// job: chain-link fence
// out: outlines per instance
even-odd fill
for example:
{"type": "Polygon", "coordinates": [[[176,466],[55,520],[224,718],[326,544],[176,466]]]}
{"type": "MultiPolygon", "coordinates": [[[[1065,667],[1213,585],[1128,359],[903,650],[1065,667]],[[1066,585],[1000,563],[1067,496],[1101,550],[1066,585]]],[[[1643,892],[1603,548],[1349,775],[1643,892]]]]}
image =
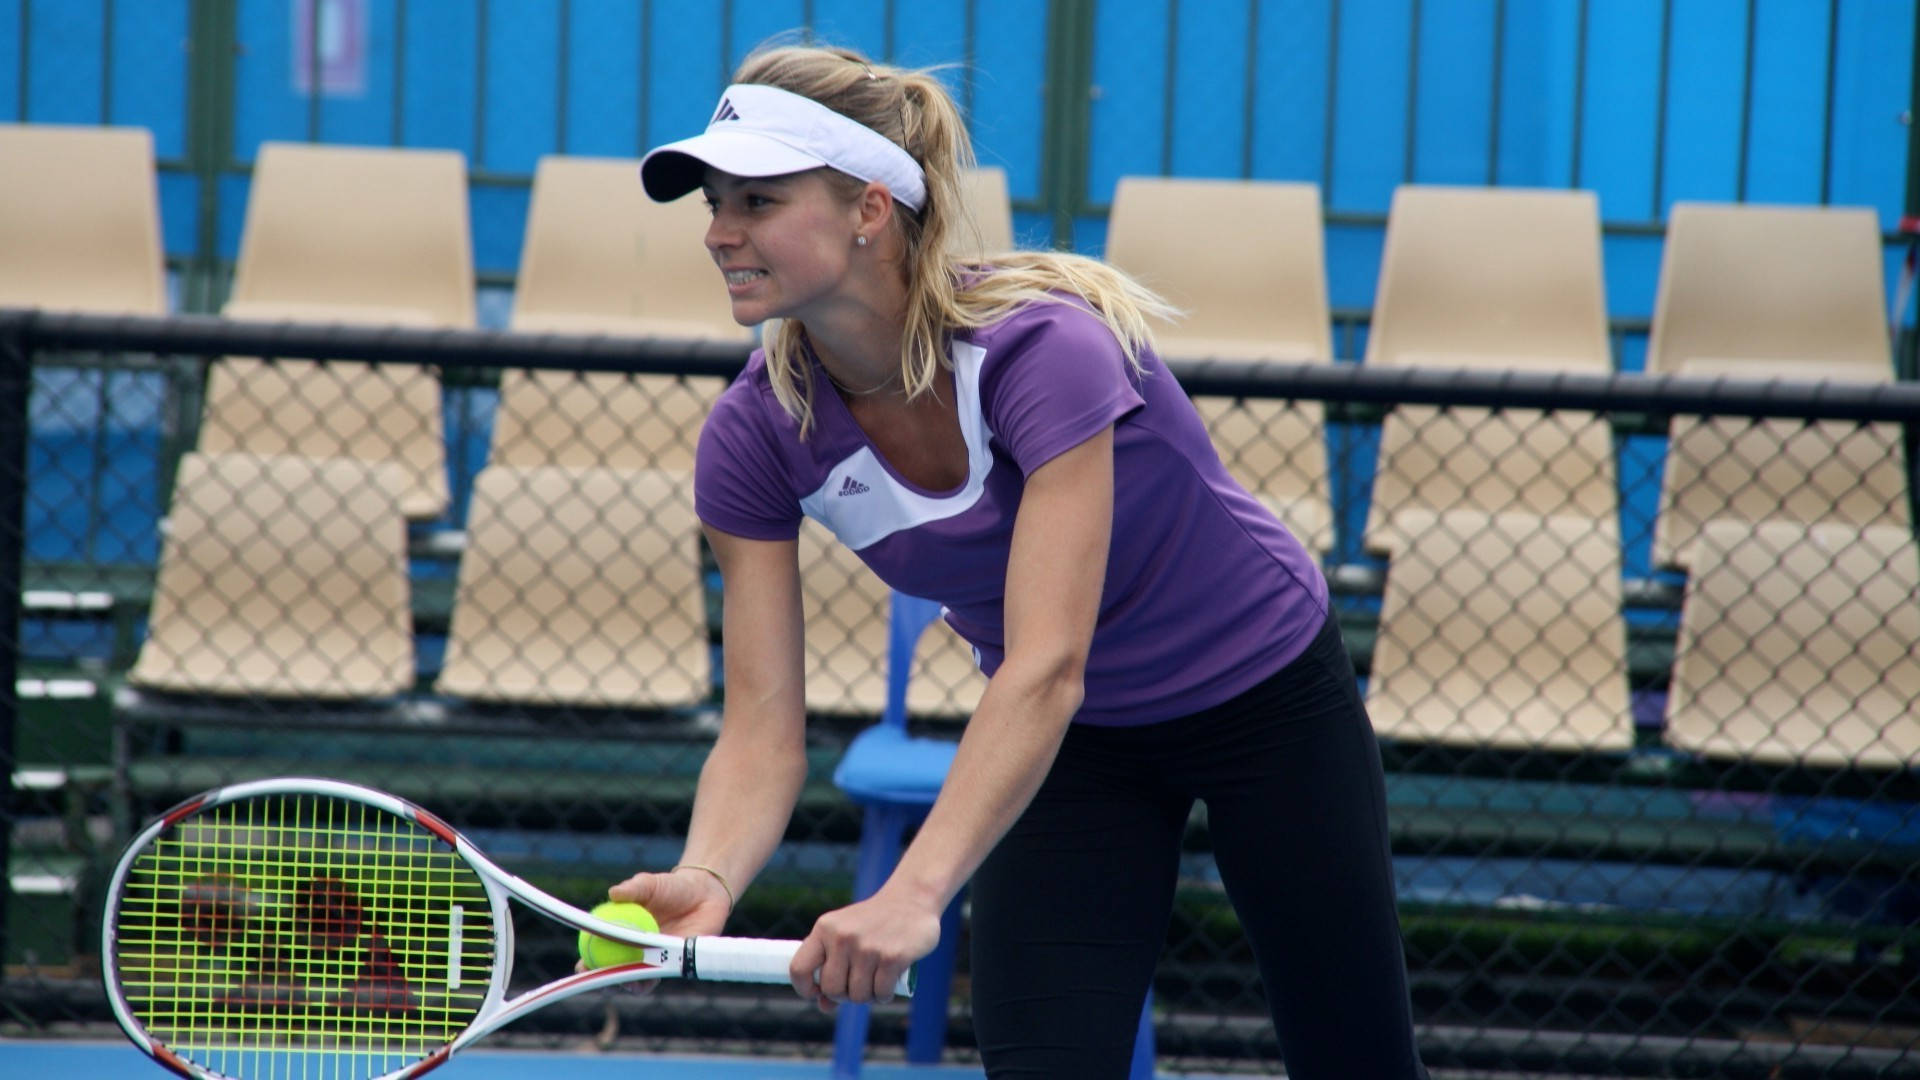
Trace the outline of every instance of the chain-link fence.
{"type": "MultiPolygon", "coordinates": [[[[1908,384],[1805,384],[1234,364],[1177,364],[1231,469],[1291,519],[1323,556],[1384,751],[1403,925],[1423,1050],[1435,1066],[1629,1075],[1891,1076],[1920,1070],[1920,555],[1913,538],[1907,428],[1920,418],[1920,393],[1908,384]]],[[[468,832],[504,865],[578,903],[637,868],[673,862],[722,699],[717,578],[692,518],[689,465],[700,420],[745,347],[248,325],[201,318],[120,320],[38,316],[0,319],[0,397],[22,410],[0,420],[1,477],[25,508],[0,529],[0,566],[21,555],[11,769],[4,1023],[9,1031],[56,1032],[107,1019],[97,984],[100,884],[128,831],[178,799],[220,783],[283,774],[338,776],[413,798],[468,832]],[[420,475],[451,476],[446,511],[411,512],[420,475]],[[445,429],[408,458],[394,449],[424,421],[445,429]]],[[[730,932],[793,937],[850,894],[861,815],[829,780],[846,740],[875,719],[885,695],[886,590],[825,536],[802,534],[812,772],[780,852],[744,898],[730,932]]],[[[1172,929],[1154,987],[1158,1043],[1167,1066],[1270,1072],[1278,1059],[1251,956],[1212,865],[1203,810],[1192,821],[1172,929]]],[[[520,1037],[827,1052],[829,1023],[783,993],[687,985],[648,998],[580,999],[516,1024],[520,1037]]],[[[917,730],[957,735],[980,681],[939,626],[922,642],[909,697],[917,730]]],[[[573,940],[543,919],[526,920],[517,981],[530,986],[571,968],[573,940]]],[[[958,1056],[970,1045],[963,962],[948,1041],[958,1056]]],[[[880,1009],[873,1043],[898,1047],[906,1010],[880,1009]]]]}

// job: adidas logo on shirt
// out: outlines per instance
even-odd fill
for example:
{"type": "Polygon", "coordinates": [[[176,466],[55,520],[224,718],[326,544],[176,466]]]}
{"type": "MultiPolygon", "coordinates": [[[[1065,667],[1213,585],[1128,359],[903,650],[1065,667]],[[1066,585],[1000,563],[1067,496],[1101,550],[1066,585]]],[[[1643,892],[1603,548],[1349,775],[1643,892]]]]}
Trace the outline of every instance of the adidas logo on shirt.
{"type": "Polygon", "coordinates": [[[741,119],[740,115],[731,105],[730,100],[723,98],[709,124],[727,120],[733,120],[737,121],[741,119]]]}
{"type": "Polygon", "coordinates": [[[842,485],[836,494],[840,497],[863,494],[869,491],[870,487],[850,476],[845,478],[842,485]]]}

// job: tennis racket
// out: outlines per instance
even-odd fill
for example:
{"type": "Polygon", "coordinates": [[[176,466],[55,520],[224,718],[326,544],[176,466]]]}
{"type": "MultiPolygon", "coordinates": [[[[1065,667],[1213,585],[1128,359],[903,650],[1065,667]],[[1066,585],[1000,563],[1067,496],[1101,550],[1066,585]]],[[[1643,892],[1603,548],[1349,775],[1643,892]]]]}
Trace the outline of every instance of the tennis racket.
{"type": "MultiPolygon", "coordinates": [[[[147,827],[127,848],[112,876],[103,933],[103,976],[115,1016],[134,1043],[163,1066],[191,1080],[398,1080],[427,1073],[472,1042],[532,1011],[578,994],[636,981],[680,978],[784,985],[800,941],[659,935],[600,920],[500,868],[445,822],[402,798],[347,783],[321,779],[270,779],[220,788],[181,802],[147,827]],[[563,977],[508,1000],[514,945],[510,896],[559,922],[642,948],[641,960],[563,977]]],[[[894,988],[899,996],[912,993],[911,971],[894,988]]]]}

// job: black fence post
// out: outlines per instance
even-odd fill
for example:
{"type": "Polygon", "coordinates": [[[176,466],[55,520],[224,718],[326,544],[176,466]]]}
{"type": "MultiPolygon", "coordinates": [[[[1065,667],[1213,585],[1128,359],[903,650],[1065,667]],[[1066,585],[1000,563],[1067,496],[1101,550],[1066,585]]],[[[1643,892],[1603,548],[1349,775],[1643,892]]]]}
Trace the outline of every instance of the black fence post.
{"type": "MultiPolygon", "coordinates": [[[[5,875],[5,887],[0,889],[0,960],[6,956],[10,947],[7,925],[12,892],[10,835],[15,818],[14,775],[16,758],[15,731],[18,708],[17,679],[24,528],[28,410],[31,367],[27,335],[33,316],[17,312],[0,314],[0,771],[5,785],[0,787],[0,873],[5,875]]],[[[4,980],[4,963],[0,963],[0,980],[4,980]]]]}

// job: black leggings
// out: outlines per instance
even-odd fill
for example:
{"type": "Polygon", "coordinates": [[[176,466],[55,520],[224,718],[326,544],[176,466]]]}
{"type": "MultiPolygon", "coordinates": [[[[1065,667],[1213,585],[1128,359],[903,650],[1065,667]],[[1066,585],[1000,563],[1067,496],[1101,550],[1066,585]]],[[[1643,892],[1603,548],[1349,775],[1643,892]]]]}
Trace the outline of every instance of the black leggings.
{"type": "Polygon", "coordinates": [[[1178,872],[1180,841],[1194,798],[1205,800],[1213,849],[1222,880],[1255,953],[1289,1075],[1299,1080],[1426,1077],[1416,1052],[1395,897],[1379,754],[1338,629],[1331,618],[1307,651],[1268,680],[1224,704],[1172,721],[1139,727],[1073,725],[1039,794],[974,877],[972,920],[973,1013],[978,1043],[989,1077],[1108,1080],[1126,1076],[1139,1012],[1166,935],[1178,872]]]}

